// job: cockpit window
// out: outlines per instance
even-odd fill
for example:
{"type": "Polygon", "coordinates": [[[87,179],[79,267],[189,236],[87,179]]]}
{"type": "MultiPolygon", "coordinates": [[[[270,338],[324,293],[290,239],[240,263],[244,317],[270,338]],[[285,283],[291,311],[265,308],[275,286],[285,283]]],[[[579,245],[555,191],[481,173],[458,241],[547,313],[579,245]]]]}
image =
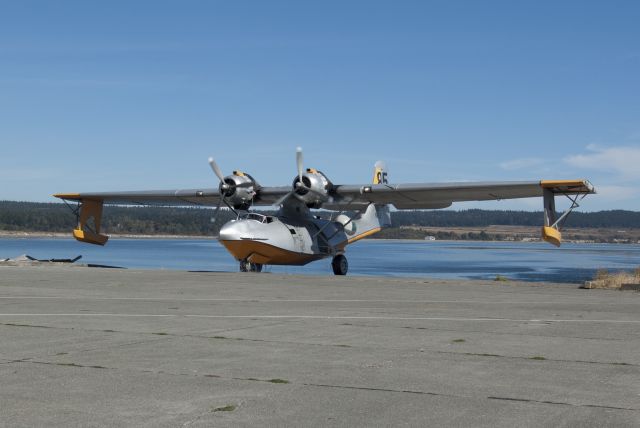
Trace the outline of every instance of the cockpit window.
{"type": "Polygon", "coordinates": [[[261,223],[271,223],[274,221],[274,217],[270,216],[266,216],[261,214],[255,213],[248,213],[246,214],[241,216],[240,218],[244,220],[252,220],[257,221],[261,223]]]}

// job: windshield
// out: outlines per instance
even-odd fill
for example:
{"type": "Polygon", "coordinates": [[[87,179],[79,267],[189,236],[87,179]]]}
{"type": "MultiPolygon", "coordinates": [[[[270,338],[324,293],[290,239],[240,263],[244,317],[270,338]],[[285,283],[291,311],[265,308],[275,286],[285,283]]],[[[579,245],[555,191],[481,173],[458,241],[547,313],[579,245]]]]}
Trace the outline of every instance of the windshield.
{"type": "Polygon", "coordinates": [[[270,216],[266,216],[261,214],[255,213],[248,213],[241,216],[240,215],[240,219],[245,220],[252,220],[257,221],[263,223],[271,223],[274,221],[274,217],[270,216]]]}

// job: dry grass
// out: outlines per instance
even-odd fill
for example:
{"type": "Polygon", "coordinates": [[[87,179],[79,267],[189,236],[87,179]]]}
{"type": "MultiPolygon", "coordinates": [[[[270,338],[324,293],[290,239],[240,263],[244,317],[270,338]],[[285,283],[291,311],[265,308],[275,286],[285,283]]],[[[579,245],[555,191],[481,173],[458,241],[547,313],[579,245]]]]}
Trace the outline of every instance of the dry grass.
{"type": "Polygon", "coordinates": [[[593,280],[585,282],[585,288],[598,288],[619,289],[624,284],[640,284],[640,266],[632,272],[610,272],[605,269],[599,269],[596,273],[593,280]]]}

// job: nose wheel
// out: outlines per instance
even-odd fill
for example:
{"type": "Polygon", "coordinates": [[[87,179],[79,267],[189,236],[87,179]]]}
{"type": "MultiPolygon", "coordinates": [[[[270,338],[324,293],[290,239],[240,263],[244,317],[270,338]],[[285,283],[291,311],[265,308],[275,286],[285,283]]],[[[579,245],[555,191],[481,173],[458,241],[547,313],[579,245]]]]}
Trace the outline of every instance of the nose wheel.
{"type": "Polygon", "coordinates": [[[332,268],[335,275],[346,275],[348,270],[348,263],[347,259],[344,255],[340,254],[334,257],[332,261],[332,268]]]}
{"type": "Polygon", "coordinates": [[[256,263],[252,263],[248,261],[245,259],[239,261],[239,268],[240,272],[254,272],[258,273],[262,271],[263,265],[261,264],[256,263]]]}

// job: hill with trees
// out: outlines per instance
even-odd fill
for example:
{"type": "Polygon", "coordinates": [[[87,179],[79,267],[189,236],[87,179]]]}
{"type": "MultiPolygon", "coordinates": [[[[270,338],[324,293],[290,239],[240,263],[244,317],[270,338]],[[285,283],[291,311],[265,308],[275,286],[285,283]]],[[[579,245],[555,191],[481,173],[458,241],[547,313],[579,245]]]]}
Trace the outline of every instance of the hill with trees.
{"type": "MultiPolygon", "coordinates": [[[[224,208],[215,224],[211,222],[215,208],[194,207],[190,208],[105,206],[103,216],[103,230],[110,234],[119,234],[208,236],[217,235],[220,227],[235,215],[224,208]]],[[[425,227],[444,228],[467,227],[482,228],[494,225],[511,226],[541,226],[543,212],[486,210],[471,209],[458,211],[446,210],[421,210],[392,212],[392,222],[394,227],[385,232],[381,237],[416,237],[416,233],[408,231],[411,227],[425,227]]],[[[6,201],[0,201],[0,230],[18,232],[69,232],[75,224],[75,217],[69,207],[61,203],[41,203],[6,201]]],[[[565,224],[565,228],[629,229],[640,228],[640,212],[619,210],[594,212],[575,212],[570,215],[565,224]]],[[[323,215],[330,215],[327,211],[323,215]]]]}

